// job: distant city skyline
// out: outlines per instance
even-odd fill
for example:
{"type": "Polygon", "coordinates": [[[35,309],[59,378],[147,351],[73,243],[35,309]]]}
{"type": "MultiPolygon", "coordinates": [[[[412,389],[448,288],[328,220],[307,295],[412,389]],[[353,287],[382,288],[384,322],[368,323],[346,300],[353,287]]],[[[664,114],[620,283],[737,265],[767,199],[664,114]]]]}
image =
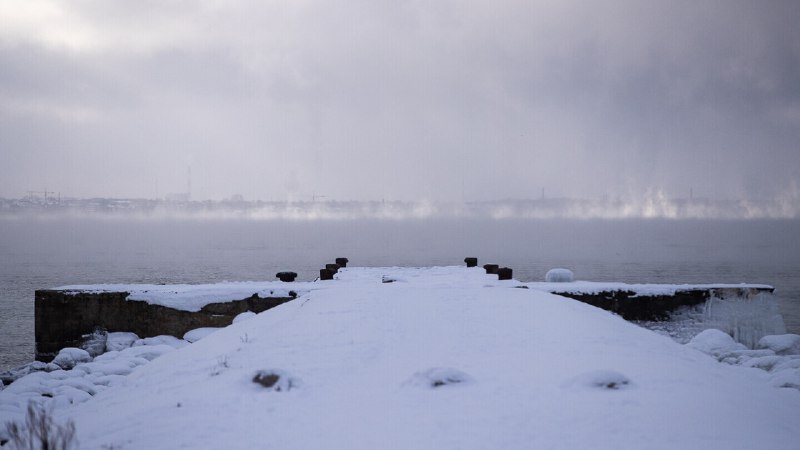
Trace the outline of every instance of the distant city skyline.
{"type": "Polygon", "coordinates": [[[800,3],[786,0],[712,2],[631,0],[591,3],[574,1],[428,2],[343,1],[166,1],[162,2],[32,0],[0,4],[0,197],[18,198],[46,188],[73,197],[157,198],[189,192],[192,199],[225,199],[237,194],[249,199],[282,200],[321,196],[355,200],[452,201],[539,197],[543,187],[548,197],[588,198],[611,197],[636,198],[656,192],[671,197],[699,196],[714,199],[783,199],[800,197],[800,32],[800,3]]]}
{"type": "Polygon", "coordinates": [[[23,200],[28,199],[51,200],[62,199],[83,200],[98,199],[121,200],[152,200],[182,202],[283,202],[289,201],[300,202],[360,202],[393,201],[404,202],[429,201],[451,203],[490,202],[512,200],[532,201],[541,200],[619,200],[645,199],[654,197],[678,200],[729,201],[745,200],[757,201],[768,201],[778,199],[795,200],[800,202],[800,191],[789,189],[783,196],[771,197],[725,197],[715,198],[707,196],[702,193],[695,193],[693,188],[689,187],[685,192],[670,193],[659,189],[650,189],[642,192],[630,193],[626,195],[611,195],[607,193],[597,192],[593,195],[580,197],[550,195],[546,189],[541,189],[539,196],[519,197],[510,196],[493,198],[470,199],[463,196],[459,199],[434,200],[429,198],[407,199],[389,197],[373,198],[337,198],[322,192],[313,192],[309,194],[287,195],[283,198],[276,197],[264,198],[252,198],[236,193],[223,197],[213,197],[199,198],[190,191],[157,193],[153,196],[123,196],[119,197],[103,195],[83,196],[66,195],[60,191],[47,188],[40,190],[27,190],[23,195],[15,197],[4,196],[0,197],[7,200],[23,200]]]}

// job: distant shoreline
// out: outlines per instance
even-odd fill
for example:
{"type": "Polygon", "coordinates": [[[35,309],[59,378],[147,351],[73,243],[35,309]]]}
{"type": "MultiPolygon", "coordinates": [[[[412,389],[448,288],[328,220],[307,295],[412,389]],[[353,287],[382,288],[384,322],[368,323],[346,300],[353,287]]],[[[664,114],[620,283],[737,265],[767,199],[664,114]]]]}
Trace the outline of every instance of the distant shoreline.
{"type": "Polygon", "coordinates": [[[189,200],[94,198],[90,199],[29,197],[18,199],[0,199],[0,217],[19,216],[103,216],[187,218],[279,220],[354,220],[369,219],[392,220],[449,218],[458,219],[707,219],[734,220],[787,219],[800,219],[800,199],[742,200],[713,200],[701,198],[669,198],[655,196],[636,200],[608,199],[574,199],[570,198],[514,199],[473,202],[399,201],[301,201],[189,200]]]}

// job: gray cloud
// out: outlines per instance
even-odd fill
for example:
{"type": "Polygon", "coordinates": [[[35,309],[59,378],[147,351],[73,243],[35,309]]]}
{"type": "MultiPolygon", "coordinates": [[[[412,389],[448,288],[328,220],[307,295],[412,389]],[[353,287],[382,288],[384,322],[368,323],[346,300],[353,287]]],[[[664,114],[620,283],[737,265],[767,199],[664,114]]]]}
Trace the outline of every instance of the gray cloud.
{"type": "Polygon", "coordinates": [[[584,197],[627,196],[659,189],[672,196],[686,195],[690,186],[697,194],[716,198],[771,197],[793,189],[800,167],[800,38],[794,30],[800,14],[795,2],[618,2],[588,5],[577,2],[296,2],[82,2],[35,2],[45,11],[2,11],[10,24],[0,32],[0,146],[5,163],[0,168],[0,196],[17,196],[44,187],[79,196],[105,195],[143,197],[185,190],[187,167],[191,166],[194,198],[222,198],[238,192],[249,198],[277,199],[325,194],[338,199],[483,199],[547,195],[584,197]]]}

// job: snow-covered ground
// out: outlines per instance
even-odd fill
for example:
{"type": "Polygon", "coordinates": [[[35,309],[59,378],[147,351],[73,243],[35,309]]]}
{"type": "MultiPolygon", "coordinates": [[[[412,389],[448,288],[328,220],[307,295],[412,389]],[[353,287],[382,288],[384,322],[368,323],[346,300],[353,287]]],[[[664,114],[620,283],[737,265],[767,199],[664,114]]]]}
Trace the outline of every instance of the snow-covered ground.
{"type": "Polygon", "coordinates": [[[17,417],[3,408],[3,398],[20,397],[23,386],[39,386],[17,403],[46,393],[45,376],[76,380],[67,385],[88,395],[56,410],[59,421],[74,420],[81,448],[149,449],[154,448],[409,449],[657,448],[795,449],[800,441],[800,386],[792,386],[792,376],[800,376],[800,349],[793,335],[765,339],[762,354],[751,353],[711,331],[685,346],[596,308],[535,289],[516,289],[520,282],[494,280],[475,268],[377,269],[343,269],[337,281],[314,283],[297,299],[255,316],[249,315],[193,343],[137,340],[131,335],[115,334],[106,345],[117,349],[87,362],[79,351],[66,351],[62,362],[75,362],[74,369],[27,375],[0,392],[0,419],[17,417]],[[781,366],[785,384],[775,381],[774,367],[781,366]]]}

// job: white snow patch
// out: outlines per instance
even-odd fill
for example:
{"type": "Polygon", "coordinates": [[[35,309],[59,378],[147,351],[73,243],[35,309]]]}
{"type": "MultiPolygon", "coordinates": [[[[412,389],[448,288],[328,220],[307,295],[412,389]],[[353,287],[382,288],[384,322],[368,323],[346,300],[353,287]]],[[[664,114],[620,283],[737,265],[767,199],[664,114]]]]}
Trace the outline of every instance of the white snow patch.
{"type": "Polygon", "coordinates": [[[769,356],[763,356],[750,359],[742,363],[743,366],[748,367],[758,368],[767,371],[769,371],[783,360],[783,357],[776,355],[769,356]]]}
{"type": "Polygon", "coordinates": [[[52,363],[63,369],[67,370],[71,369],[80,363],[88,362],[92,360],[92,356],[84,349],[68,347],[61,350],[53,360],[52,363]]]}
{"type": "Polygon", "coordinates": [[[780,355],[800,355],[800,335],[794,334],[785,334],[781,335],[775,335],[765,336],[758,341],[758,348],[769,349],[780,355]]]}
{"type": "Polygon", "coordinates": [[[218,331],[223,328],[209,327],[204,327],[200,328],[194,329],[185,333],[183,337],[184,340],[190,343],[194,343],[204,338],[213,333],[218,331]]]}
{"type": "Polygon", "coordinates": [[[800,369],[800,355],[790,355],[792,356],[782,358],[782,360],[778,363],[773,366],[772,371],[776,372],[789,369],[800,369]]]}
{"type": "MultiPolygon", "coordinates": [[[[0,425],[13,421],[19,422],[23,420],[29,402],[37,403],[58,413],[77,404],[88,401],[94,396],[110,387],[122,385],[135,369],[162,355],[175,350],[171,345],[149,345],[124,348],[120,351],[112,350],[93,359],[85,350],[74,348],[66,348],[61,350],[54,361],[63,366],[65,370],[54,364],[46,364],[39,362],[29,365],[29,370],[38,369],[17,379],[4,389],[0,389],[0,425]]],[[[130,342],[132,333],[118,333],[119,340],[112,337],[111,342],[130,342]]],[[[0,426],[0,440],[8,438],[5,426],[0,426]]]]}
{"type": "Polygon", "coordinates": [[[686,345],[715,357],[722,363],[760,369],[770,374],[769,379],[773,386],[800,390],[800,355],[792,354],[795,342],[794,335],[765,336],[759,342],[760,347],[769,347],[755,350],[737,348],[744,345],[733,342],[730,336],[718,330],[710,329],[704,331],[686,345]],[[783,352],[777,355],[776,350],[783,352]]]}
{"type": "Polygon", "coordinates": [[[570,387],[578,387],[605,390],[618,390],[627,388],[631,386],[631,380],[626,376],[619,372],[611,370],[593,370],[579,375],[566,384],[570,387]]]}
{"type": "Polygon", "coordinates": [[[176,348],[170,345],[163,344],[161,345],[151,345],[132,347],[126,349],[121,352],[121,356],[128,358],[143,358],[150,361],[167,353],[174,351],[176,348]]]}
{"type": "Polygon", "coordinates": [[[770,381],[773,386],[783,388],[789,388],[793,389],[800,390],[800,368],[796,369],[790,370],[785,370],[778,372],[771,377],[770,381]]]}
{"type": "Polygon", "coordinates": [[[411,386],[427,388],[437,388],[450,386],[467,384],[473,381],[473,378],[464,372],[453,368],[437,367],[415,373],[406,384],[411,386]]]}
{"type": "Polygon", "coordinates": [[[247,311],[237,315],[232,321],[232,323],[237,323],[246,320],[250,319],[256,316],[256,313],[251,311],[247,311]]]}
{"type": "Polygon", "coordinates": [[[173,336],[167,335],[161,335],[159,336],[146,338],[135,341],[132,345],[132,347],[144,346],[163,345],[168,345],[174,348],[178,349],[190,344],[188,341],[173,336]]]}
{"type": "Polygon", "coordinates": [[[716,329],[707,329],[695,336],[686,346],[692,348],[696,349],[704,353],[717,357],[725,353],[741,350],[747,350],[747,347],[742,344],[737,342],[728,334],[716,329]]]}
{"type": "Polygon", "coordinates": [[[309,282],[285,283],[279,281],[259,282],[225,282],[210,284],[190,284],[168,285],[136,284],[116,284],[74,285],[62,286],[54,289],[71,293],[90,293],[123,292],[129,293],[127,300],[145,301],[150,304],[159,305],[185,311],[199,311],[205,306],[211,303],[227,302],[249,298],[255,294],[262,298],[289,297],[291,291],[302,294],[326,284],[309,282]]]}
{"type": "Polygon", "coordinates": [[[105,344],[106,348],[106,352],[111,351],[119,351],[132,346],[140,337],[134,333],[126,332],[108,332],[105,344]]]}
{"type": "Polygon", "coordinates": [[[716,357],[722,362],[733,365],[741,365],[750,360],[756,358],[776,355],[772,350],[764,349],[757,350],[746,349],[742,350],[723,351],[716,357]]]}

